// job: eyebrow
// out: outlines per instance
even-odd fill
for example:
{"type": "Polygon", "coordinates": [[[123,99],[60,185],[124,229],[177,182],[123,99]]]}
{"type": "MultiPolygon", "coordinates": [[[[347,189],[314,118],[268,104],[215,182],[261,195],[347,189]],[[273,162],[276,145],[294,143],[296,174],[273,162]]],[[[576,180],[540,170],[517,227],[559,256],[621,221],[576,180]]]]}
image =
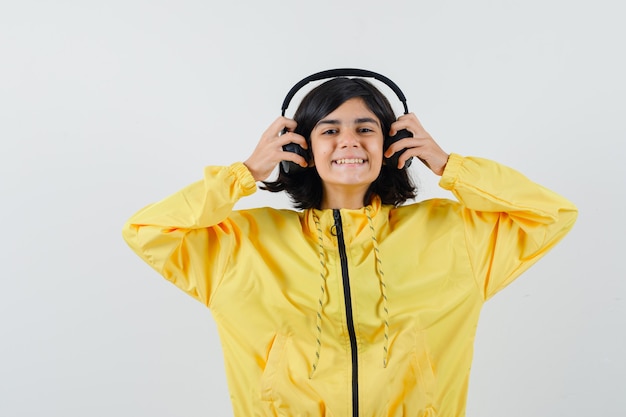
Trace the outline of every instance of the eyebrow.
{"type": "MultiPolygon", "coordinates": [[[[379,122],[373,118],[367,117],[363,118],[358,118],[354,120],[355,125],[356,124],[371,123],[378,125],[379,125],[379,122]]],[[[337,119],[324,119],[319,121],[316,125],[316,127],[320,125],[325,125],[329,124],[332,125],[341,124],[341,121],[337,119]]]]}

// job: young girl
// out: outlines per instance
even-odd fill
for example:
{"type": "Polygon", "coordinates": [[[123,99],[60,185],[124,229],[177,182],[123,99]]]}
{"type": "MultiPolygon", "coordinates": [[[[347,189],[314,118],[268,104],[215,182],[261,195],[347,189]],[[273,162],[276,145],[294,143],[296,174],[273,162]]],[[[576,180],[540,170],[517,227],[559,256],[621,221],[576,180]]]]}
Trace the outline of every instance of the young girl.
{"type": "Polygon", "coordinates": [[[537,261],[572,228],[578,212],[572,203],[507,167],[488,160],[445,153],[411,113],[396,119],[388,100],[365,79],[338,77],[317,86],[304,98],[292,120],[281,116],[269,127],[248,159],[228,166],[207,166],[203,179],[138,212],[124,226],[124,237],[132,249],[159,273],[212,310],[222,343],[229,389],[235,416],[448,416],[464,416],[475,329],[483,303],[537,261]],[[440,177],[440,186],[452,192],[457,200],[439,199],[404,205],[417,192],[403,166],[415,156],[440,177]],[[288,192],[297,210],[264,209],[232,210],[238,200],[257,191],[257,181],[267,190],[288,192]],[[281,170],[275,182],[267,179],[281,161],[299,165],[301,170],[281,170]],[[405,128],[413,135],[393,143],[389,138],[405,128]],[[306,151],[301,155],[283,150],[287,144],[298,144],[306,151]]]}

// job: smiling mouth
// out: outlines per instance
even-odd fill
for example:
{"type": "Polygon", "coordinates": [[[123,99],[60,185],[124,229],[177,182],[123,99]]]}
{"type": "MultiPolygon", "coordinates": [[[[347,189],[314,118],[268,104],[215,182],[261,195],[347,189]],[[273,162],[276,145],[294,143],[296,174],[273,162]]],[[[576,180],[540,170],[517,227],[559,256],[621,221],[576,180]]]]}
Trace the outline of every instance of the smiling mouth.
{"type": "Polygon", "coordinates": [[[366,160],[357,158],[347,158],[345,159],[341,159],[335,160],[332,162],[339,165],[348,164],[362,164],[366,162],[366,160]]]}

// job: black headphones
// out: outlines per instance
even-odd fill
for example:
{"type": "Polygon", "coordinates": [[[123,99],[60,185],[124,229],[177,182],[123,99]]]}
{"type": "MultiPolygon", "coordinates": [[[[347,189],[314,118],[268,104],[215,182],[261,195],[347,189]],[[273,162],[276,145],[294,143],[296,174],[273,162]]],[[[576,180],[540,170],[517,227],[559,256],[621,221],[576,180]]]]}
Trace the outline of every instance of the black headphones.
{"type": "MultiPolygon", "coordinates": [[[[310,82],[337,77],[352,77],[373,78],[379,80],[392,89],[402,103],[404,108],[404,115],[409,113],[404,94],[396,84],[388,78],[380,74],[367,70],[351,68],[341,68],[322,71],[311,75],[303,79],[293,86],[284,99],[281,110],[281,115],[284,116],[290,102],[296,93],[304,86],[310,82]]],[[[384,149],[386,149],[393,143],[401,139],[414,136],[408,130],[402,129],[393,136],[387,136],[385,131],[385,144],[384,149]]],[[[296,153],[308,160],[309,154],[299,144],[292,143],[283,146],[284,150],[296,153]]],[[[306,169],[299,165],[290,161],[281,161],[281,168],[286,173],[294,172],[306,169]]],[[[397,152],[388,159],[390,165],[397,167],[399,157],[406,149],[397,152]]],[[[404,168],[409,167],[412,161],[412,157],[404,163],[404,168]]]]}

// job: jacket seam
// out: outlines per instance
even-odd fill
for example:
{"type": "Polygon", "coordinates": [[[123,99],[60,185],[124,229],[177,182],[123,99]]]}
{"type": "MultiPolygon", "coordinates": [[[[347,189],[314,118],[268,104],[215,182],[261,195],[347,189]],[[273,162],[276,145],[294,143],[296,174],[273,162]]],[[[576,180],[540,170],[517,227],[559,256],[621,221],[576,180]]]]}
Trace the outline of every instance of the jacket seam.
{"type": "Polygon", "coordinates": [[[465,251],[470,268],[473,279],[474,285],[482,300],[486,302],[486,295],[484,291],[480,287],[475,265],[473,264],[473,260],[470,254],[469,249],[470,245],[468,241],[468,236],[466,220],[466,211],[470,209],[461,206],[462,211],[461,216],[463,231],[465,251]]]}

